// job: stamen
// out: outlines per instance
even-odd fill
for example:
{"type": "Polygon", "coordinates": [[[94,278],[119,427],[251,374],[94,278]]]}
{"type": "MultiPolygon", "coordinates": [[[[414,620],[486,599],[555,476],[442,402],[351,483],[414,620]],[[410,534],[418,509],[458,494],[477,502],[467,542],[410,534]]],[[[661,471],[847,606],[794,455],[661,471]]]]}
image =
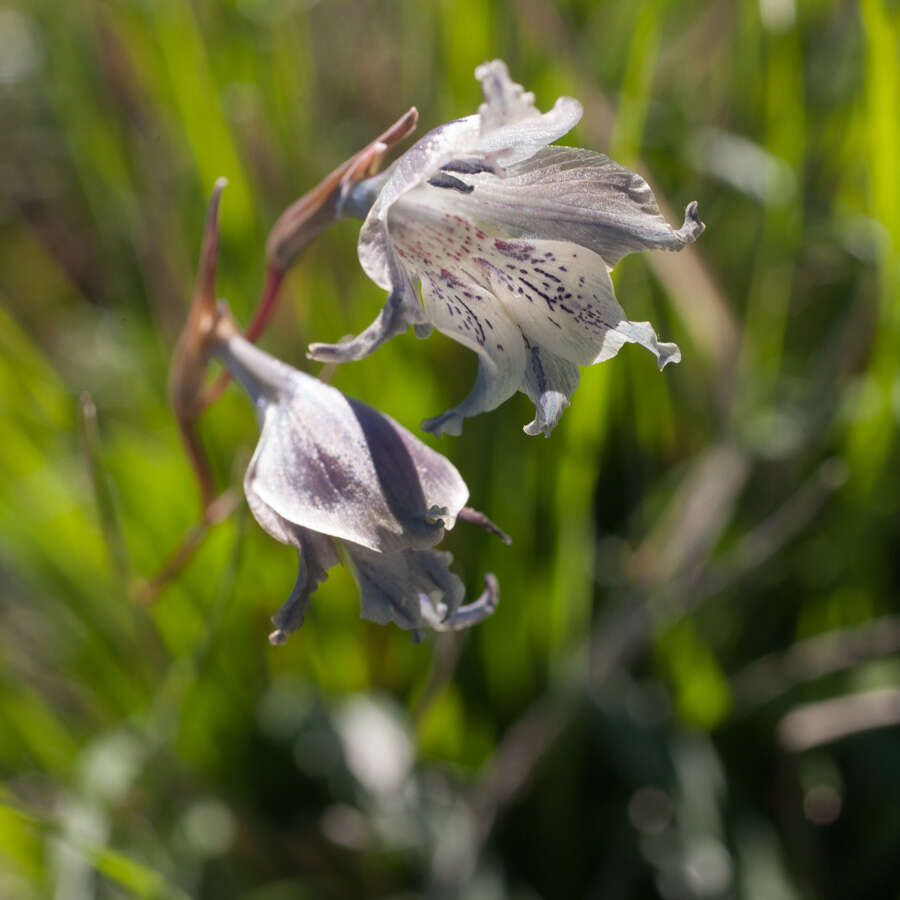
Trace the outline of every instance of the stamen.
{"type": "Polygon", "coordinates": [[[441,173],[427,180],[429,185],[440,188],[448,188],[457,190],[463,193],[470,193],[474,190],[474,186],[467,184],[461,180],[449,174],[441,173]]]}
{"type": "Polygon", "coordinates": [[[442,166],[441,170],[445,172],[454,172],[460,174],[477,174],[487,172],[495,173],[496,166],[482,160],[474,160],[456,159],[442,166]]]}

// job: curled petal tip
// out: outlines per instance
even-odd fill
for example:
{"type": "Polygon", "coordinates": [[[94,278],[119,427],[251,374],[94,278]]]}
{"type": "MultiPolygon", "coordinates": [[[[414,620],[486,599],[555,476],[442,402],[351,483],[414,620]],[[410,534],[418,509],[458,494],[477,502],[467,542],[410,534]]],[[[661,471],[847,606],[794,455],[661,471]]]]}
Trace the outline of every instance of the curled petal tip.
{"type": "Polygon", "coordinates": [[[499,603],[499,587],[497,577],[492,573],[487,573],[484,578],[485,586],[484,591],[476,600],[469,604],[461,606],[444,621],[434,626],[435,630],[442,631],[459,630],[470,627],[487,619],[496,609],[499,603]]]}
{"type": "Polygon", "coordinates": [[[340,344],[314,343],[307,346],[306,358],[313,361],[328,363],[340,363],[354,361],[359,358],[352,349],[340,344]]]}
{"type": "Polygon", "coordinates": [[[543,421],[536,417],[535,419],[523,426],[523,432],[529,436],[537,436],[543,434],[544,438],[549,438],[558,420],[548,421],[543,421]]]}
{"type": "Polygon", "coordinates": [[[705,229],[705,225],[700,218],[697,201],[692,201],[686,206],[684,220],[682,227],[675,232],[677,238],[684,243],[693,243],[705,229]]]}
{"type": "Polygon", "coordinates": [[[437,437],[441,437],[446,434],[454,436],[459,436],[462,432],[462,417],[454,412],[448,412],[438,416],[424,420],[420,426],[422,430],[432,434],[437,437]]]}
{"type": "Polygon", "coordinates": [[[268,642],[273,646],[283,646],[287,641],[287,634],[281,629],[277,629],[268,635],[268,642]]]}
{"type": "Polygon", "coordinates": [[[660,342],[657,346],[659,350],[657,360],[658,368],[661,372],[669,363],[677,363],[681,361],[681,353],[680,349],[676,344],[660,342]]]}

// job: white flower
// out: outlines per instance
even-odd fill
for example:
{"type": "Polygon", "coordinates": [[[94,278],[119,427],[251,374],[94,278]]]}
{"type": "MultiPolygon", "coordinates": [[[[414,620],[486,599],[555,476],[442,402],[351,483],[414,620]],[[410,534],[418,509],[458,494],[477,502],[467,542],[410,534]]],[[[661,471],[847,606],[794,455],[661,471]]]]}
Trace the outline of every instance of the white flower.
{"type": "Polygon", "coordinates": [[[628,321],[615,297],[608,271],[627,253],[649,249],[679,250],[703,231],[695,202],[688,205],[683,226],[675,231],[663,219],[647,183],[639,176],[594,151],[547,146],[577,124],[583,110],[575,99],[562,97],[547,114],[535,109],[533,95],[511,81],[503,61],[482,64],[475,72],[485,95],[478,114],[441,125],[421,139],[383,175],[348,188],[344,211],[368,211],[359,238],[359,257],[366,274],[391,294],[373,325],[350,341],[339,345],[313,344],[309,356],[326,362],[360,359],[412,324],[420,337],[436,328],[479,354],[479,371],[473,391],[457,407],[422,424],[431,432],[460,434],[463,418],[494,409],[520,389],[536,403],[536,418],[524,428],[528,434],[551,433],[579,380],[579,367],[611,359],[625,342],[641,343],[657,357],[659,368],[681,359],[676,344],[660,342],[649,323],[628,321]]]}
{"type": "Polygon", "coordinates": [[[361,588],[361,616],[380,624],[393,622],[421,639],[424,629],[455,630],[477,623],[492,613],[498,601],[496,578],[486,575],[486,590],[478,600],[462,606],[465,591],[461,580],[448,569],[453,555],[432,549],[459,517],[478,522],[502,535],[488,521],[465,506],[468,495],[466,484],[452,464],[385,415],[309,375],[293,369],[249,343],[223,318],[213,351],[252,396],[261,426],[261,436],[243,482],[252,515],[271,536],[298,549],[299,574],[291,596],[272,620],[277,628],[269,640],[283,644],[288,634],[302,625],[313,591],[326,578],[328,569],[340,560],[336,541],[343,546],[361,588]]]}

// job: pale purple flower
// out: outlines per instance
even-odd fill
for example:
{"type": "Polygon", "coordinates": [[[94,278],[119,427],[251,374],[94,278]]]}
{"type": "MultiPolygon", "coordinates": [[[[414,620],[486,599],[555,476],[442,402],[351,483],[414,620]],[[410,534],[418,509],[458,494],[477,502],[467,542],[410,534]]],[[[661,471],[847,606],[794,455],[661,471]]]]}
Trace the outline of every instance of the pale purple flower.
{"type": "Polygon", "coordinates": [[[679,250],[703,231],[695,203],[688,204],[683,225],[676,231],[665,222],[644,179],[593,150],[547,146],[577,124],[583,111],[575,99],[562,97],[547,114],[535,109],[533,95],[510,80],[505,64],[497,59],[475,69],[485,97],[478,114],[444,124],[423,137],[384,174],[350,187],[341,212],[367,214],[359,238],[359,258],[366,273],[390,295],[377,320],[353,340],[338,345],[312,344],[309,356],[326,362],[360,359],[412,324],[421,337],[434,327],[479,354],[479,371],[473,391],[455,408],[422,424],[427,431],[459,434],[464,418],[495,408],[520,389],[534,401],[537,413],[525,432],[550,434],[578,383],[580,366],[608,360],[627,342],[639,343],[655,354],[660,368],[681,358],[677,345],[660,341],[649,323],[628,321],[614,294],[608,271],[627,253],[651,249],[679,250]]]}
{"type": "Polygon", "coordinates": [[[262,434],[245,476],[244,489],[252,513],[261,526],[276,539],[298,549],[299,575],[290,597],[273,619],[277,629],[269,639],[278,644],[302,624],[313,592],[326,577],[329,568],[340,561],[339,544],[343,548],[361,589],[361,616],[382,625],[392,621],[421,639],[424,629],[455,630],[475,624],[492,613],[498,600],[496,578],[487,575],[485,592],[475,602],[462,606],[465,591],[461,580],[448,569],[452,554],[432,549],[459,517],[478,522],[507,539],[480,514],[465,507],[469,489],[453,465],[387,416],[358,401],[345,397],[340,391],[273,358],[237,334],[225,318],[213,351],[252,396],[262,434]]]}

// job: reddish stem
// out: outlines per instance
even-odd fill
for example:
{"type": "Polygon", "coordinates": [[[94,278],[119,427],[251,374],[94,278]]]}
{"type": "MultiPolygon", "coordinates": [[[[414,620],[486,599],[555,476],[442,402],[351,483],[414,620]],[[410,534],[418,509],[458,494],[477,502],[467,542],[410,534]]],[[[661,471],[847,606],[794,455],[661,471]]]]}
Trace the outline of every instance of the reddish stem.
{"type": "Polygon", "coordinates": [[[266,282],[262,296],[252,319],[245,332],[246,339],[251,342],[255,342],[264,329],[273,311],[284,275],[278,268],[270,264],[267,269],[266,282]]]}
{"type": "MultiPolygon", "coordinates": [[[[274,309],[284,274],[274,266],[270,264],[267,270],[266,283],[252,320],[245,332],[246,339],[252,342],[256,341],[265,328],[274,309]]],[[[200,411],[204,410],[218,399],[227,387],[231,380],[231,373],[224,369],[213,382],[201,393],[198,403],[200,411]]]]}

